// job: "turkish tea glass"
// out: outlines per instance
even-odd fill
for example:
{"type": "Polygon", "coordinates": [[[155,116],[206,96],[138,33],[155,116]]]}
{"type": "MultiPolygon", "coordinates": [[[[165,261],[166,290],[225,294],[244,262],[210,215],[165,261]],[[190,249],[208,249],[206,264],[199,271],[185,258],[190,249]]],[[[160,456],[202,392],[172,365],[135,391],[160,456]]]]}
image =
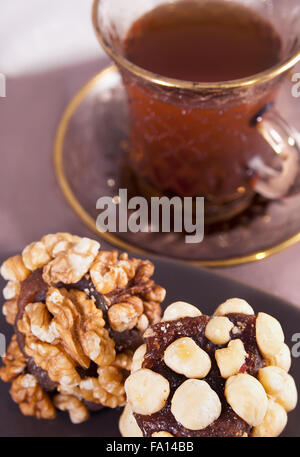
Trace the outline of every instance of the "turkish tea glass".
{"type": "Polygon", "coordinates": [[[247,6],[269,21],[280,35],[282,42],[282,58],[277,65],[262,72],[242,79],[209,83],[178,80],[155,74],[132,63],[124,56],[124,40],[133,23],[146,13],[165,3],[176,3],[164,0],[94,0],[93,11],[93,22],[96,34],[103,47],[119,68],[127,92],[130,117],[129,164],[138,180],[140,190],[148,195],[204,196],[206,200],[205,211],[205,223],[212,223],[232,218],[250,205],[254,195],[259,193],[268,199],[277,199],[287,195],[299,171],[299,148],[297,142],[297,133],[283,118],[276,109],[276,97],[282,82],[300,59],[300,0],[234,0],[235,3],[247,6]]]}

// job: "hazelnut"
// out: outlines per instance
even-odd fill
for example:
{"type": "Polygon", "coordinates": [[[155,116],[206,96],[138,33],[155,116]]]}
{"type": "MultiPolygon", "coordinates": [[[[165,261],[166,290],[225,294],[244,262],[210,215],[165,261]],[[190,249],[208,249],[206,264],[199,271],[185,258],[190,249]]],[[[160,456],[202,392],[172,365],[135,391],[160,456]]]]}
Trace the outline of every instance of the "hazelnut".
{"type": "Polygon", "coordinates": [[[218,306],[218,307],[214,313],[214,315],[219,316],[226,315],[232,313],[237,313],[249,315],[254,315],[254,311],[252,308],[245,300],[237,298],[233,298],[225,301],[225,302],[218,306]]]}
{"type": "Polygon", "coordinates": [[[155,336],[155,334],[152,328],[150,327],[148,327],[144,333],[143,336],[144,339],[150,338],[154,336],[155,336]]]}
{"type": "Polygon", "coordinates": [[[163,316],[162,321],[168,321],[175,320],[186,317],[197,317],[202,315],[202,314],[198,308],[188,303],[180,301],[176,302],[175,302],[167,307],[165,311],[163,316]]]}
{"type": "Polygon", "coordinates": [[[294,409],[297,403],[297,391],[295,383],[293,378],[287,373],[282,368],[270,366],[260,369],[258,373],[258,378],[268,395],[269,395],[277,401],[288,412],[294,409]]]}
{"type": "Polygon", "coordinates": [[[173,437],[173,435],[168,432],[164,431],[159,431],[161,432],[156,432],[151,435],[153,437],[173,437]]]}
{"type": "Polygon", "coordinates": [[[222,407],[218,395],[214,392],[206,381],[194,379],[189,379],[181,384],[174,393],[171,404],[171,411],[177,421],[186,428],[192,430],[201,430],[205,428],[215,421],[220,416],[222,407]]]}
{"type": "Polygon", "coordinates": [[[245,362],[247,355],[243,343],[240,339],[236,339],[229,342],[227,348],[216,350],[215,356],[222,378],[228,378],[238,373],[241,367],[245,362]]]}
{"type": "Polygon", "coordinates": [[[226,380],[225,389],[225,396],[227,401],[234,411],[240,417],[251,426],[256,426],[262,423],[267,411],[268,403],[268,399],[265,390],[258,380],[252,376],[246,373],[233,376],[226,380]]]}
{"type": "Polygon", "coordinates": [[[267,365],[270,366],[276,366],[288,372],[291,366],[291,355],[289,347],[284,343],[282,343],[280,351],[272,356],[268,357],[266,360],[267,365]]]}
{"type": "Polygon", "coordinates": [[[268,404],[268,409],[264,419],[262,423],[252,429],[251,436],[254,437],[275,437],[279,436],[285,427],[287,423],[287,414],[284,408],[273,399],[269,397],[268,404]]]}
{"type": "Polygon", "coordinates": [[[128,401],[135,413],[145,415],[150,415],[161,410],[164,407],[170,392],[170,388],[168,380],[163,377],[163,376],[148,369],[141,369],[131,374],[127,379],[125,383],[125,389],[128,401]]]}
{"type": "Polygon", "coordinates": [[[146,344],[144,344],[140,346],[135,352],[132,359],[131,369],[131,373],[137,371],[142,368],[142,365],[144,361],[144,357],[146,353],[146,344]]]}
{"type": "Polygon", "coordinates": [[[206,338],[216,345],[222,345],[227,343],[230,339],[230,332],[235,325],[226,317],[221,316],[217,316],[211,318],[207,325],[205,330],[205,334],[206,338]]]}
{"type": "Polygon", "coordinates": [[[277,319],[267,314],[263,313],[258,313],[256,321],[256,334],[257,344],[262,355],[266,358],[272,357],[277,354],[281,350],[284,339],[284,334],[281,326],[277,319]]]}
{"type": "Polygon", "coordinates": [[[209,355],[202,349],[189,337],[184,337],[176,340],[168,346],[164,353],[164,362],[168,367],[177,373],[182,374],[188,378],[203,378],[207,375],[211,368],[211,363],[209,355]]]}
{"type": "Polygon", "coordinates": [[[148,327],[149,325],[149,321],[146,315],[144,314],[142,314],[139,318],[136,326],[140,332],[144,332],[148,327]]]}
{"type": "Polygon", "coordinates": [[[135,418],[134,418],[132,410],[129,404],[127,404],[124,409],[119,421],[119,428],[122,436],[125,437],[143,437],[143,434],[140,428],[139,428],[135,418]]]}
{"type": "Polygon", "coordinates": [[[143,310],[143,304],[142,300],[137,297],[131,297],[126,301],[112,305],[108,310],[108,317],[110,325],[113,330],[118,332],[122,332],[130,330],[136,326],[138,322],[138,319],[141,314],[143,310]]]}

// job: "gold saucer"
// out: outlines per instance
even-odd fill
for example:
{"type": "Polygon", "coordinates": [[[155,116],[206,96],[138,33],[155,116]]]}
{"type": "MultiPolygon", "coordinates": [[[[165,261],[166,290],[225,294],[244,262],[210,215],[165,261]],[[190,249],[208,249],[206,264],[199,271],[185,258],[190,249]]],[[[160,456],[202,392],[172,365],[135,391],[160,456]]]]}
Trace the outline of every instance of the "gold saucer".
{"type": "MultiPolygon", "coordinates": [[[[292,195],[280,201],[274,201],[267,204],[255,216],[255,208],[251,217],[242,217],[232,226],[222,226],[217,230],[205,235],[203,243],[196,245],[187,245],[181,234],[163,234],[102,233],[98,232],[95,221],[97,216],[96,201],[102,196],[116,196],[121,186],[121,163],[128,134],[128,117],[125,91],[116,66],[110,66],[101,72],[84,86],[73,99],[64,113],[59,125],[56,137],[54,151],[54,161],[57,178],[65,198],[83,222],[101,238],[118,248],[144,255],[154,254],[183,260],[195,265],[209,267],[232,266],[264,259],[289,247],[300,241],[300,181],[296,186],[292,195]]],[[[290,106],[291,111],[296,106],[290,106]]],[[[290,90],[288,86],[283,90],[290,90]]]]}

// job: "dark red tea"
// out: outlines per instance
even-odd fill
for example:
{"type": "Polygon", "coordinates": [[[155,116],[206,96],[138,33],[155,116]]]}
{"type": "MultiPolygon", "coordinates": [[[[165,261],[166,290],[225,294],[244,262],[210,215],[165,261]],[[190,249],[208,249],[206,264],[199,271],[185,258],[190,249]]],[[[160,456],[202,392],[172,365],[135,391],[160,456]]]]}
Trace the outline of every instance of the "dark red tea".
{"type": "Polygon", "coordinates": [[[223,81],[242,78],[263,71],[278,63],[280,58],[281,42],[279,37],[271,25],[258,16],[255,12],[240,5],[229,2],[183,0],[178,2],[165,4],[153,10],[141,18],[131,27],[125,42],[125,54],[130,61],[144,68],[160,75],[183,80],[203,82],[223,81]]]}
{"type": "MultiPolygon", "coordinates": [[[[130,156],[133,167],[144,182],[164,193],[172,193],[182,196],[205,196],[216,202],[225,202],[235,198],[249,188],[250,179],[247,163],[259,151],[260,156],[270,154],[270,150],[256,130],[250,127],[249,120],[267,103],[272,102],[275,95],[273,89],[257,93],[253,92],[248,100],[239,97],[227,104],[222,102],[219,109],[209,103],[197,105],[197,94],[184,92],[176,99],[165,94],[161,97],[161,90],[154,84],[146,88],[128,74],[123,75],[129,99],[131,122],[131,135],[130,156]]],[[[136,21],[131,27],[123,44],[125,56],[138,66],[162,76],[188,81],[211,82],[237,79],[250,76],[276,65],[281,59],[281,39],[271,25],[249,8],[227,1],[180,0],[174,3],[167,3],[151,11],[136,21]]]]}

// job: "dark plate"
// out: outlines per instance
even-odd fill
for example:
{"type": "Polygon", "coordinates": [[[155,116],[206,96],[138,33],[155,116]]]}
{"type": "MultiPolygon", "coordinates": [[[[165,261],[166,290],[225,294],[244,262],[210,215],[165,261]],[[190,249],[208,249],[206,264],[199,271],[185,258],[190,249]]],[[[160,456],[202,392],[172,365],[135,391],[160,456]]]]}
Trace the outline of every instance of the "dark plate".
{"type": "MultiPolygon", "coordinates": [[[[293,344],[292,335],[300,332],[300,310],[286,302],[263,292],[249,287],[243,284],[227,279],[205,270],[196,268],[177,262],[157,260],[153,259],[156,266],[156,281],[167,289],[166,305],[178,300],[186,301],[198,306],[204,314],[212,314],[217,305],[229,297],[240,297],[245,299],[252,305],[256,312],[263,311],[272,315],[280,320],[286,336],[286,341],[290,348],[293,344]]],[[[0,393],[1,397],[0,412],[0,436],[21,437],[33,436],[38,437],[119,437],[118,420],[120,412],[107,409],[101,412],[93,414],[88,422],[80,425],[72,425],[69,420],[68,415],[64,413],[59,413],[55,421],[46,421],[23,417],[19,411],[18,407],[11,399],[9,393],[9,385],[0,382],[0,393]]],[[[300,437],[300,406],[289,415],[288,425],[282,436],[300,437]]],[[[300,362],[299,358],[293,358],[291,373],[294,377],[298,387],[300,387],[300,362]]],[[[8,341],[12,332],[10,328],[1,317],[0,332],[5,334],[8,341]]],[[[0,280],[0,286],[2,290],[4,282],[0,280]]]]}

